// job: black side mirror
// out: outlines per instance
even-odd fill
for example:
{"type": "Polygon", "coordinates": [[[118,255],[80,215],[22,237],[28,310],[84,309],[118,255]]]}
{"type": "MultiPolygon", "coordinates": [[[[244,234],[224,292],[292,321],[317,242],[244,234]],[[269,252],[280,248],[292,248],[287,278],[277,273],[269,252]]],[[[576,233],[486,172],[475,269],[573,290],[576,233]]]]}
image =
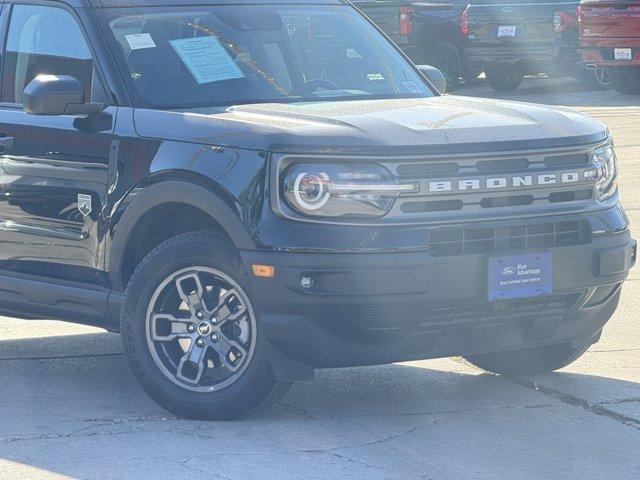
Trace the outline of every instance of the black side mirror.
{"type": "Polygon", "coordinates": [[[446,80],[442,72],[438,68],[428,65],[418,65],[417,67],[420,71],[430,82],[438,91],[439,93],[443,94],[446,92],[447,84],[446,80]]]}
{"type": "Polygon", "coordinates": [[[83,114],[88,115],[100,112],[107,106],[99,103],[85,103],[85,95],[80,83],[76,78],[66,75],[58,75],[40,74],[25,87],[23,94],[23,108],[25,112],[35,115],[70,115],[83,114]]]}

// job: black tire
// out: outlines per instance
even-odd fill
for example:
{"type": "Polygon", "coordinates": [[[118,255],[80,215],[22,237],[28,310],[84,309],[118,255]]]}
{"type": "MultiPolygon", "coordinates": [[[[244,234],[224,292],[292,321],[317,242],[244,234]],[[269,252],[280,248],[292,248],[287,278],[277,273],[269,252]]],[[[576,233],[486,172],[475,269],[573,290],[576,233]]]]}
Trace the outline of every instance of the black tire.
{"type": "MultiPolygon", "coordinates": [[[[198,231],[179,235],[164,242],[148,254],[136,268],[126,288],[121,314],[121,330],[124,347],[130,365],[138,381],[150,397],[162,407],[180,417],[195,419],[228,420],[240,417],[278,399],[290,387],[289,383],[278,382],[275,378],[269,362],[265,341],[261,333],[257,313],[254,323],[256,331],[251,333],[252,349],[242,370],[231,384],[215,391],[194,391],[180,385],[176,376],[172,380],[160,367],[157,359],[157,352],[152,353],[155,344],[149,342],[148,318],[153,298],[162,284],[173,285],[179,272],[191,269],[203,268],[222,272],[236,284],[249,301],[249,311],[254,312],[250,302],[249,277],[234,248],[223,234],[212,231],[198,231]]],[[[207,375],[214,362],[207,360],[206,367],[207,375]]]]}
{"type": "Polygon", "coordinates": [[[640,94],[640,68],[635,71],[630,72],[624,71],[615,71],[611,72],[611,79],[614,89],[619,93],[625,95],[633,95],[640,94]]]}
{"type": "Polygon", "coordinates": [[[447,90],[449,91],[454,89],[460,85],[464,72],[464,67],[461,54],[458,49],[453,43],[446,41],[440,41],[438,44],[438,53],[437,66],[442,72],[447,82],[447,90]]]}
{"type": "Polygon", "coordinates": [[[590,345],[578,348],[572,348],[570,344],[559,344],[518,350],[475,355],[466,357],[469,362],[478,367],[489,372],[509,376],[548,373],[566,366],[576,360],[588,349],[590,345]]]}
{"type": "Polygon", "coordinates": [[[522,82],[524,77],[523,73],[520,68],[513,66],[515,67],[488,67],[485,69],[485,73],[488,84],[496,91],[512,91],[518,88],[522,82]]]}
{"type": "Polygon", "coordinates": [[[609,89],[611,86],[611,79],[607,70],[602,69],[592,70],[586,70],[586,69],[580,72],[579,79],[584,90],[589,91],[600,91],[609,89]]]}

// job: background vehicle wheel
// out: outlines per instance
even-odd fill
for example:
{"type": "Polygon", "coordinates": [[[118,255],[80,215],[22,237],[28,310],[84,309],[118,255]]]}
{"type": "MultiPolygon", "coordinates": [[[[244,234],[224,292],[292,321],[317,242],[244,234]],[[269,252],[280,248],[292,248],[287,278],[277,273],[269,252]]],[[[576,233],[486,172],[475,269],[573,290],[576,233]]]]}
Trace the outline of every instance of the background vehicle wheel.
{"type": "Polygon", "coordinates": [[[568,365],[577,359],[588,349],[590,345],[578,348],[572,348],[570,344],[552,345],[525,349],[477,355],[466,357],[469,362],[484,370],[494,373],[505,375],[518,375],[548,373],[568,365]]]}
{"type": "Polygon", "coordinates": [[[487,81],[492,88],[497,91],[512,91],[519,87],[523,80],[524,75],[520,69],[516,67],[487,67],[485,70],[487,81]]]}
{"type": "Polygon", "coordinates": [[[484,71],[482,68],[475,66],[467,66],[464,74],[463,78],[466,84],[473,84],[484,71]]]}
{"type": "Polygon", "coordinates": [[[626,95],[640,94],[640,71],[631,73],[625,72],[614,71],[610,73],[611,79],[614,88],[618,93],[626,95]]]}
{"type": "Polygon", "coordinates": [[[464,70],[464,67],[460,53],[457,48],[453,43],[446,41],[442,41],[438,43],[438,54],[437,67],[441,70],[447,81],[448,90],[452,90],[460,85],[464,70]]]}
{"type": "Polygon", "coordinates": [[[608,71],[603,69],[589,70],[584,69],[580,74],[579,79],[584,90],[590,91],[605,90],[609,89],[611,86],[611,80],[608,71]]]}
{"type": "Polygon", "coordinates": [[[224,235],[211,231],[198,231],[173,237],[151,251],[137,267],[127,286],[121,314],[121,330],[126,354],[135,375],[146,392],[160,405],[178,416],[197,419],[234,419],[276,399],[288,389],[290,384],[276,381],[267,356],[266,343],[261,334],[259,320],[250,300],[248,276],[234,248],[224,235]]]}

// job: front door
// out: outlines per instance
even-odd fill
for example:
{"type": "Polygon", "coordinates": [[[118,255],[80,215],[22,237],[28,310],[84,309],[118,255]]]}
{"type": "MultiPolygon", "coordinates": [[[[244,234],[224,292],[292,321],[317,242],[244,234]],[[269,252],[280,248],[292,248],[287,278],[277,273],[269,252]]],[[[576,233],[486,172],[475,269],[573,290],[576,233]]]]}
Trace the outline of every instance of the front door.
{"type": "MultiPolygon", "coordinates": [[[[39,4],[15,4],[3,16],[10,15],[3,58],[0,113],[0,247],[0,270],[95,283],[99,283],[97,267],[101,264],[99,245],[104,234],[103,209],[107,192],[109,155],[112,138],[111,131],[96,133],[82,132],[74,127],[75,116],[31,116],[22,110],[22,93],[25,86],[39,74],[73,75],[84,86],[86,101],[106,102],[105,89],[99,77],[90,47],[80,23],[72,11],[62,7],[39,4]]],[[[107,108],[111,112],[115,118],[115,108],[107,108]]]]}

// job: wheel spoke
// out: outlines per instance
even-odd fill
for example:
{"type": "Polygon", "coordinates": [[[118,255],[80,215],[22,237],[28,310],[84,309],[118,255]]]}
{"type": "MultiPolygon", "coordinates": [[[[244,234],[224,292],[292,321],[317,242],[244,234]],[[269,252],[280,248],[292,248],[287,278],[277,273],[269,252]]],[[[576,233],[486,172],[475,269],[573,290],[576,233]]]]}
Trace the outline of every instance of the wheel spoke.
{"type": "Polygon", "coordinates": [[[245,348],[236,341],[227,337],[223,334],[221,334],[218,341],[212,344],[213,349],[219,354],[221,365],[234,373],[242,364],[242,360],[247,354],[245,348]],[[235,359],[234,359],[229,356],[235,356],[235,359]]]}
{"type": "Polygon", "coordinates": [[[246,307],[238,293],[235,289],[230,289],[223,295],[213,313],[218,318],[220,326],[226,322],[238,320],[246,311],[246,307]],[[232,312],[228,305],[229,300],[234,297],[239,301],[239,307],[236,311],[232,312]]]}
{"type": "Polygon", "coordinates": [[[188,325],[191,323],[189,319],[181,319],[169,314],[158,313],[160,314],[153,314],[151,318],[151,339],[155,342],[166,342],[171,341],[177,338],[184,338],[191,337],[191,335],[188,331],[188,325]],[[158,333],[158,326],[164,322],[168,322],[170,327],[170,332],[166,334],[162,334],[158,333]]]}
{"type": "Polygon", "coordinates": [[[175,278],[175,283],[179,296],[187,305],[192,315],[195,315],[198,310],[202,310],[205,308],[203,299],[204,295],[204,289],[200,280],[199,274],[195,272],[191,272],[175,278]]]}
{"type": "Polygon", "coordinates": [[[189,348],[186,354],[181,359],[177,368],[176,377],[177,378],[182,381],[194,385],[198,385],[204,372],[205,366],[205,358],[207,347],[205,346],[198,346],[195,341],[192,340],[189,348]],[[196,373],[195,376],[186,374],[185,369],[186,367],[190,367],[196,373]]]}

